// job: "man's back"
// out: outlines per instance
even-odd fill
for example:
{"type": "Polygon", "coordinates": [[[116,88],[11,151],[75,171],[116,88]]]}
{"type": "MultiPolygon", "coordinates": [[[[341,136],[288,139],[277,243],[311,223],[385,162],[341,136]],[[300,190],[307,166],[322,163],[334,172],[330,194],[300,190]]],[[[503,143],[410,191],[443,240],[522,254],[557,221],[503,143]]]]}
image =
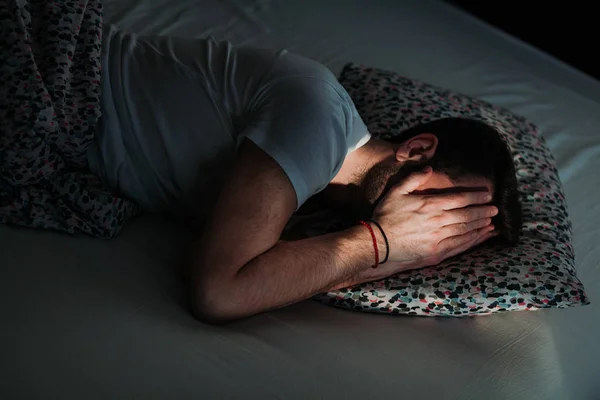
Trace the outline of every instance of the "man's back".
{"type": "Polygon", "coordinates": [[[369,140],[369,135],[349,97],[329,70],[316,62],[282,51],[278,52],[234,47],[230,43],[204,39],[158,37],[138,38],[110,27],[105,35],[103,58],[104,75],[103,88],[103,117],[96,140],[89,153],[90,165],[112,187],[141,204],[147,210],[202,216],[209,210],[232,164],[241,141],[247,137],[273,158],[285,172],[295,188],[299,204],[327,185],[338,169],[347,153],[369,140]]]}

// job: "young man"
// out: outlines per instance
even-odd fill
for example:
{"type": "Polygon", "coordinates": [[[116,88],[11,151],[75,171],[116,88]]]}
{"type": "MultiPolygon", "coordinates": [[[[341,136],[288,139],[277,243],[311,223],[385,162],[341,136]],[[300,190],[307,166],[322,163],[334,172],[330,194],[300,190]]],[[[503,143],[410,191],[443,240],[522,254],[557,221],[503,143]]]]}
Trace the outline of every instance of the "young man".
{"type": "Polygon", "coordinates": [[[137,202],[147,211],[166,212],[204,222],[203,233],[194,247],[190,272],[190,298],[196,317],[209,322],[229,321],[292,304],[328,289],[383,278],[400,271],[432,265],[467,250],[502,232],[511,242],[515,237],[512,227],[519,226],[514,177],[510,155],[495,131],[470,121],[441,121],[449,125],[413,132],[397,143],[372,139],[349,96],[329,70],[318,63],[283,51],[276,53],[207,40],[161,37],[139,38],[110,27],[105,35],[103,59],[103,120],[89,154],[89,167],[117,192],[137,202]],[[281,241],[282,231],[294,213],[313,204],[330,207],[355,220],[373,217],[382,230],[372,225],[373,232],[358,224],[340,232],[294,241],[281,241]],[[490,204],[497,193],[506,195],[500,209],[490,204]],[[461,145],[447,138],[464,135],[461,145]],[[374,266],[375,260],[383,260],[389,250],[388,262],[374,266]],[[493,217],[503,225],[494,232],[493,217]],[[452,156],[457,149],[465,148],[458,158],[452,156]],[[376,258],[374,239],[379,253],[376,258]]]}

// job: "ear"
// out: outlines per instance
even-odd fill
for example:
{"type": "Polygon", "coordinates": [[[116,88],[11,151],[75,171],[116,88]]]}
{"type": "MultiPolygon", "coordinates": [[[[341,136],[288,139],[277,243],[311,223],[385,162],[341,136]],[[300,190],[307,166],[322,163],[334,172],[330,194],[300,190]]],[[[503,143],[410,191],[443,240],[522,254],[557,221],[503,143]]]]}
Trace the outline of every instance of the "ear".
{"type": "Polygon", "coordinates": [[[402,143],[396,151],[396,159],[401,162],[412,161],[422,162],[431,159],[435,153],[438,143],[437,137],[431,133],[422,133],[413,137],[402,143]]]}

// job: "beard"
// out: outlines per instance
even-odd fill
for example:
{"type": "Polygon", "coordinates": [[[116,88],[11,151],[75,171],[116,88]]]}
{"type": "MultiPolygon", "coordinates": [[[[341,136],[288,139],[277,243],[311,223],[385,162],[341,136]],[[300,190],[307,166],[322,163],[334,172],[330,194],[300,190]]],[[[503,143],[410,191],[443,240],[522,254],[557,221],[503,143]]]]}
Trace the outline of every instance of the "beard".
{"type": "Polygon", "coordinates": [[[429,161],[420,162],[412,161],[408,161],[400,165],[396,164],[392,166],[386,165],[382,163],[376,165],[364,174],[361,179],[359,185],[362,189],[364,193],[364,198],[370,205],[373,210],[382,198],[388,193],[391,188],[402,183],[412,174],[420,171],[428,165],[429,161]]]}
{"type": "Polygon", "coordinates": [[[428,161],[420,162],[408,161],[402,164],[383,162],[377,164],[370,169],[359,172],[351,179],[350,185],[330,185],[322,192],[325,198],[329,208],[335,212],[342,220],[350,223],[359,220],[371,218],[373,212],[381,200],[389,191],[392,187],[403,182],[414,172],[418,172],[428,165],[428,161]]]}

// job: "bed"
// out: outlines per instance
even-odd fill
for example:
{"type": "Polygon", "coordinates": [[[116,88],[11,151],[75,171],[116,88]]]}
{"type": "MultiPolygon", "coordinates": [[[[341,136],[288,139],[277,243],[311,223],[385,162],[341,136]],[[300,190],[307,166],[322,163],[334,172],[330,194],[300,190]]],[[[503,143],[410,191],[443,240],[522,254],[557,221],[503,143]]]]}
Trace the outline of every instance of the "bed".
{"type": "Polygon", "coordinates": [[[8,399],[69,398],[220,399],[279,398],[283,399],[356,398],[533,399],[588,400],[600,398],[600,181],[597,174],[600,168],[600,83],[564,64],[440,1],[354,0],[106,0],[106,21],[143,34],[165,34],[223,39],[270,48],[283,47],[320,61],[336,73],[349,61],[400,72],[405,75],[480,98],[519,113],[539,125],[556,159],[573,224],[577,271],[591,301],[589,306],[466,318],[395,317],[344,311],[311,300],[224,326],[205,325],[191,317],[178,267],[193,235],[166,217],[144,216],[132,220],[118,237],[110,241],[0,225],[0,314],[2,321],[0,348],[0,397],[8,399]]]}

